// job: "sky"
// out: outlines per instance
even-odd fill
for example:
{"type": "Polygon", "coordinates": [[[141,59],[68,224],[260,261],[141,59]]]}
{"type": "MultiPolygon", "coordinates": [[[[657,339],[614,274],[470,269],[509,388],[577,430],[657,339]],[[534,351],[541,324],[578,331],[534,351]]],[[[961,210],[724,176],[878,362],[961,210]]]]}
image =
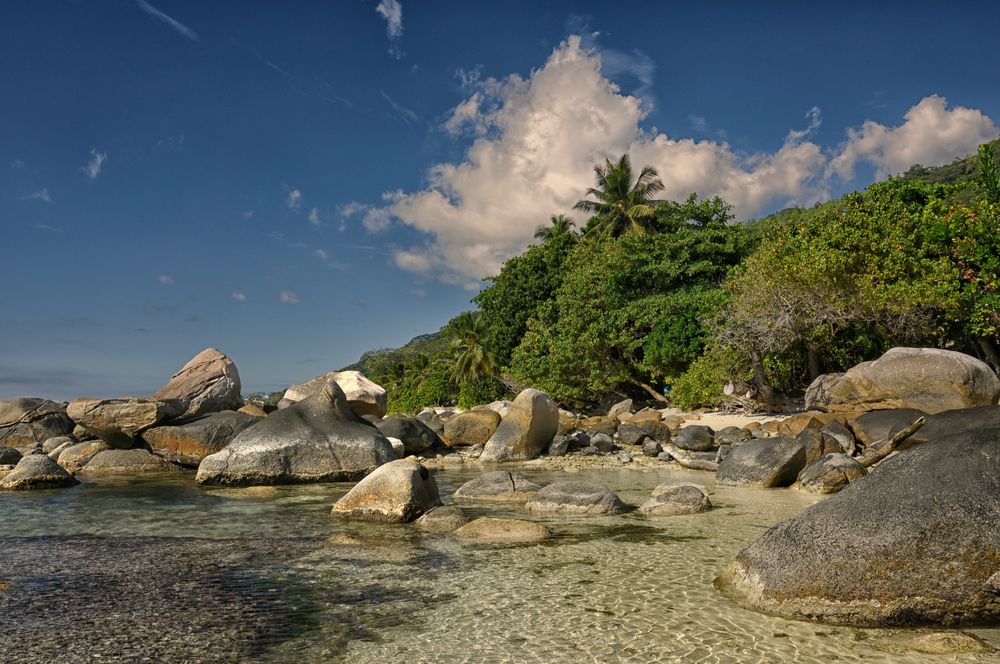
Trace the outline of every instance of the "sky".
{"type": "Polygon", "coordinates": [[[287,2],[156,0],[7,0],[0,25],[0,226],[6,287],[0,290],[0,398],[39,396],[56,399],[150,394],[197,351],[214,345],[237,361],[245,393],[278,389],[354,362],[366,349],[398,346],[466,309],[485,278],[531,242],[534,229],[559,212],[584,222],[571,208],[592,183],[594,165],[628,151],[636,165],[655,166],[670,198],[721,194],[744,221],[791,205],[811,205],[921,164],[945,163],[1000,135],[1000,74],[989,26],[1000,24],[1000,4],[925,2],[750,3],[436,2],[429,0],[335,0],[287,2]]]}

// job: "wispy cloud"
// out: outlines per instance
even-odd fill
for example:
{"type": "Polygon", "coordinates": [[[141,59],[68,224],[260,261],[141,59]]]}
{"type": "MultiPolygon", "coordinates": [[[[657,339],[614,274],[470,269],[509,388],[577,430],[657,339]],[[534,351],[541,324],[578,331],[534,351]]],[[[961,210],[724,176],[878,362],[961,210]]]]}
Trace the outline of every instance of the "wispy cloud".
{"type": "Polygon", "coordinates": [[[31,200],[39,200],[46,203],[51,203],[52,200],[47,188],[43,188],[35,191],[27,195],[27,198],[31,200]]]}
{"type": "Polygon", "coordinates": [[[318,248],[312,253],[323,261],[327,261],[329,258],[329,254],[324,249],[318,248]]]}
{"type": "Polygon", "coordinates": [[[199,37],[192,29],[161,11],[144,0],[137,0],[137,6],[148,15],[164,23],[183,36],[193,41],[199,41],[199,37]]]}
{"type": "Polygon", "coordinates": [[[158,282],[163,285],[173,285],[173,280],[170,276],[166,275],[160,275],[158,278],[158,282]]]}
{"type": "Polygon", "coordinates": [[[30,226],[34,229],[46,232],[62,232],[61,228],[54,227],[50,225],[41,223],[35,223],[30,226]]]}
{"type": "Polygon", "coordinates": [[[394,100],[390,95],[380,89],[380,93],[383,98],[391,107],[395,111],[395,115],[393,116],[409,126],[422,123],[422,119],[417,113],[394,100]]]}
{"type": "Polygon", "coordinates": [[[243,218],[247,219],[251,219],[254,215],[254,210],[252,209],[247,209],[249,210],[245,210],[242,214],[243,218]]]}
{"type": "Polygon", "coordinates": [[[154,152],[163,150],[166,151],[178,149],[184,144],[185,138],[184,133],[179,133],[158,140],[153,147],[154,152]]]}
{"type": "Polygon", "coordinates": [[[279,299],[281,303],[288,304],[299,304],[301,300],[295,293],[288,291],[283,291],[279,293],[279,299]]]}
{"type": "MultiPolygon", "coordinates": [[[[391,215],[386,209],[352,201],[347,204],[339,206],[338,211],[342,219],[341,230],[346,230],[346,220],[361,215],[362,224],[369,233],[377,233],[387,230],[391,224],[391,215]]],[[[387,202],[391,200],[392,194],[382,196],[387,202]]]]}
{"type": "Polygon", "coordinates": [[[289,209],[298,210],[301,206],[303,198],[302,193],[297,189],[293,189],[287,194],[286,204],[289,209]]]}
{"type": "Polygon", "coordinates": [[[90,151],[91,159],[86,165],[81,168],[91,180],[96,180],[102,170],[103,164],[107,158],[107,154],[100,152],[95,148],[90,151]]]}
{"type": "Polygon", "coordinates": [[[403,33],[403,25],[402,8],[401,3],[397,0],[381,0],[376,7],[376,12],[385,19],[387,24],[386,29],[388,38],[390,43],[389,52],[395,59],[401,59],[404,55],[400,45],[403,33]]]}
{"type": "Polygon", "coordinates": [[[10,167],[16,169],[20,169],[25,166],[25,162],[19,159],[16,159],[10,162],[10,167]]]}
{"type": "Polygon", "coordinates": [[[237,291],[234,291],[231,295],[231,299],[240,302],[247,302],[247,297],[245,293],[237,291]]]}

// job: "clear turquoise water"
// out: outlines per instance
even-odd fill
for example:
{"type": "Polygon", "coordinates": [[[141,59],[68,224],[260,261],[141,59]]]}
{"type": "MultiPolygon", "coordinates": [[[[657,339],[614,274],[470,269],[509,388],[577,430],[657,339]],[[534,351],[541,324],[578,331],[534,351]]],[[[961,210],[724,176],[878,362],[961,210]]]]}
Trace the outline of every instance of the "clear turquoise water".
{"type": "MultiPolygon", "coordinates": [[[[135,480],[100,480],[67,490],[0,494],[0,580],[12,583],[7,593],[31,592],[31,602],[64,601],[56,589],[70,578],[87,580],[99,572],[52,545],[57,542],[75,543],[80,536],[94,536],[112,551],[137,552],[147,542],[155,543],[156,555],[139,561],[154,576],[171,556],[194,556],[189,538],[218,540],[198,549],[196,567],[214,557],[225,564],[231,553],[263,544],[288,555],[250,554],[231,563],[221,615],[245,602],[276,625],[253,649],[230,634],[232,661],[473,662],[996,662],[997,655],[921,655],[899,644],[915,631],[856,629],[785,620],[740,609],[718,594],[711,582],[740,549],[772,525],[815,502],[816,498],[788,490],[748,490],[714,487],[710,473],[666,469],[654,471],[603,470],[574,473],[523,471],[540,483],[571,477],[606,484],[630,504],[639,505],[658,483],[690,481],[707,486],[717,510],[689,517],[647,518],[635,512],[616,517],[541,519],[556,535],[540,545],[495,547],[463,544],[446,535],[423,534],[411,525],[394,526],[340,523],[329,517],[330,506],[351,484],[314,485],[260,489],[200,489],[191,474],[135,480]],[[33,582],[34,560],[54,568],[48,585],[33,582]],[[330,542],[329,536],[350,535],[361,543],[330,542]],[[259,600],[264,591],[281,596],[277,603],[259,600]]],[[[434,474],[445,499],[479,469],[448,468],[434,474]]],[[[470,514],[529,518],[520,506],[462,506],[470,514]]],[[[184,616],[136,616],[169,637],[184,616]]],[[[100,583],[83,583],[74,596],[83,605],[102,592],[100,583]]],[[[968,630],[1000,649],[1000,629],[968,630]]],[[[5,615],[0,601],[0,624],[18,625],[26,614],[5,615]]],[[[188,599],[200,611],[196,583],[188,599]]]]}

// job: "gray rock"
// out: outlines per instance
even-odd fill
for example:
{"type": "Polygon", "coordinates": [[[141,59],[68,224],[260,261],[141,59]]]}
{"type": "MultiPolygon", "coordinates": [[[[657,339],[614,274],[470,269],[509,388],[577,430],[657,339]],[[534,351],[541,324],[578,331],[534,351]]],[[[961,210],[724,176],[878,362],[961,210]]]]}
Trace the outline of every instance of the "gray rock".
{"type": "Polygon", "coordinates": [[[662,451],[661,444],[655,440],[651,439],[646,439],[643,443],[643,455],[656,458],[662,451]]]}
{"type": "Polygon", "coordinates": [[[531,388],[524,390],[516,397],[510,410],[497,429],[486,444],[480,460],[487,461],[500,461],[532,459],[548,447],[556,433],[558,426],[558,408],[549,396],[531,388]]]}
{"type": "Polygon", "coordinates": [[[730,426],[715,432],[714,438],[716,446],[725,444],[732,445],[751,439],[753,436],[751,431],[735,426],[730,426]]]}
{"type": "Polygon", "coordinates": [[[856,460],[844,454],[832,453],[823,456],[807,464],[799,474],[795,486],[807,492],[823,494],[835,493],[846,487],[849,482],[855,481],[868,474],[866,469],[856,460]]]}
{"type": "MultiPolygon", "coordinates": [[[[58,459],[62,452],[78,443],[73,439],[66,439],[48,453],[49,458],[55,461],[58,459]]],[[[44,447],[43,452],[44,454],[44,447]]]]}
{"type": "Polygon", "coordinates": [[[755,439],[732,448],[728,455],[720,462],[716,475],[716,483],[721,485],[768,488],[789,486],[794,482],[806,463],[806,452],[800,442],[789,438],[777,437],[766,439],[755,439]]]}
{"type": "Polygon", "coordinates": [[[615,443],[611,436],[601,433],[593,435],[590,439],[590,446],[595,447],[599,453],[611,453],[615,448],[615,443]]]}
{"type": "Polygon", "coordinates": [[[278,405],[280,410],[314,395],[321,393],[330,381],[335,381],[343,392],[352,411],[360,417],[370,414],[379,417],[385,416],[387,407],[387,394],[384,388],[370,380],[358,371],[334,371],[316,377],[308,381],[289,387],[278,405]]]}
{"type": "Polygon", "coordinates": [[[524,503],[542,487],[519,473],[504,471],[492,471],[484,474],[462,485],[454,494],[454,499],[492,502],[517,503],[524,503]]]}
{"type": "Polygon", "coordinates": [[[404,445],[406,454],[418,454],[443,444],[436,433],[423,422],[416,417],[404,415],[392,415],[379,421],[375,425],[385,436],[399,439],[404,445]]]}
{"type": "Polygon", "coordinates": [[[177,416],[184,412],[186,407],[183,402],[176,400],[165,401],[153,398],[125,397],[114,399],[93,399],[83,398],[72,401],[67,408],[67,413],[72,419],[113,448],[120,449],[130,449],[138,443],[142,432],[177,416]]]}
{"type": "Polygon", "coordinates": [[[104,441],[97,440],[82,442],[62,450],[56,460],[67,472],[72,473],[78,472],[95,456],[99,453],[111,449],[104,441]]]}
{"type": "Polygon", "coordinates": [[[707,495],[699,487],[689,484],[683,485],[659,485],[654,491],[652,497],[638,508],[641,513],[653,516],[667,516],[691,514],[707,511],[713,507],[707,495]]]}
{"type": "Polygon", "coordinates": [[[838,445],[843,452],[849,456],[853,456],[856,450],[856,442],[854,434],[843,424],[836,420],[832,420],[821,429],[822,434],[828,441],[825,446],[834,444],[838,445]]]}
{"type": "Polygon", "coordinates": [[[392,447],[395,454],[396,458],[403,459],[406,455],[405,446],[403,442],[397,438],[391,437],[387,437],[387,439],[390,443],[392,447]]]}
{"type": "Polygon", "coordinates": [[[613,405],[608,411],[607,416],[611,418],[615,418],[625,414],[630,414],[633,408],[633,399],[626,399],[613,405]]]}
{"type": "Polygon", "coordinates": [[[355,521],[390,523],[403,523],[413,521],[431,509],[441,504],[436,483],[427,468],[415,461],[408,459],[400,459],[382,465],[355,485],[350,491],[334,504],[332,514],[338,518],[355,521]]]}
{"type": "Polygon", "coordinates": [[[839,442],[836,438],[826,435],[820,429],[808,428],[800,432],[795,438],[802,445],[806,452],[806,462],[810,463],[827,454],[842,454],[844,450],[839,442]]]}
{"type": "Polygon", "coordinates": [[[21,459],[23,455],[15,448],[4,446],[0,446],[0,465],[16,465],[21,459]]]}
{"type": "Polygon", "coordinates": [[[23,490],[61,488],[75,485],[79,483],[76,479],[45,454],[35,454],[22,457],[17,463],[13,470],[0,480],[0,490],[23,490]]]}
{"type": "Polygon", "coordinates": [[[442,533],[450,533],[467,524],[470,520],[459,508],[452,506],[439,506],[431,509],[416,520],[415,525],[421,529],[429,532],[442,533]]]}
{"type": "MultiPolygon", "coordinates": [[[[902,448],[934,440],[957,433],[974,431],[989,428],[1000,427],[1000,406],[984,406],[975,408],[952,410],[926,416],[926,423],[899,447],[902,448]]],[[[868,422],[868,418],[877,413],[869,413],[860,418],[868,422]]],[[[897,424],[892,424],[893,432],[898,431],[897,424]]],[[[915,417],[906,424],[912,423],[915,417]]],[[[870,435],[878,432],[869,432],[870,435]]]]}
{"type": "Polygon", "coordinates": [[[144,449],[137,448],[129,450],[111,449],[99,452],[92,457],[78,472],[82,475],[130,475],[154,473],[168,473],[181,471],[179,467],[166,461],[144,449]]]}
{"type": "Polygon", "coordinates": [[[506,416],[514,403],[509,400],[498,400],[482,406],[477,406],[476,409],[482,408],[492,410],[500,415],[501,418],[506,416]]]}
{"type": "Polygon", "coordinates": [[[482,455],[484,449],[484,445],[478,444],[468,448],[468,456],[473,459],[478,458],[482,455]]]}
{"type": "Polygon", "coordinates": [[[7,400],[0,400],[0,445],[15,448],[32,448],[50,438],[71,433],[74,425],[66,412],[65,404],[38,398],[16,398],[7,400]]]}
{"type": "Polygon", "coordinates": [[[505,544],[528,543],[543,540],[551,536],[551,531],[542,524],[524,520],[482,517],[474,520],[458,529],[453,533],[457,538],[474,543],[493,544],[505,544]]]}
{"type": "Polygon", "coordinates": [[[660,421],[654,421],[646,420],[644,421],[635,422],[636,425],[646,432],[648,436],[662,445],[663,444],[671,442],[672,438],[670,427],[666,424],[660,421]]]}
{"type": "Polygon", "coordinates": [[[154,427],[143,432],[141,436],[147,445],[158,455],[171,462],[191,467],[197,467],[206,456],[216,453],[227,445],[243,430],[259,422],[259,418],[247,414],[234,411],[223,411],[185,420],[172,422],[170,425],[154,427]]]}
{"type": "Polygon", "coordinates": [[[565,435],[558,435],[553,438],[548,450],[548,456],[553,457],[565,456],[570,450],[570,444],[573,439],[565,435]]]}
{"type": "Polygon", "coordinates": [[[436,412],[425,410],[418,413],[417,417],[433,431],[439,436],[443,435],[445,422],[436,412]]]}
{"type": "Polygon", "coordinates": [[[987,624],[1000,622],[1000,600],[990,580],[1000,569],[1000,428],[949,435],[911,448],[882,462],[875,472],[774,527],[741,552],[717,583],[731,597],[751,608],[786,617],[862,626],[895,626],[925,624],[987,624]]]}
{"type": "Polygon", "coordinates": [[[572,482],[555,482],[544,487],[532,496],[525,505],[528,511],[534,514],[598,515],[618,514],[627,511],[627,507],[616,494],[606,487],[594,483],[570,481],[572,482]]]}
{"type": "Polygon", "coordinates": [[[236,365],[230,358],[215,348],[208,348],[200,352],[173,375],[167,383],[151,396],[156,399],[163,401],[177,400],[184,404],[185,409],[181,416],[187,418],[227,410],[236,410],[243,406],[240,378],[236,365]]]}
{"type": "Polygon", "coordinates": [[[63,435],[50,438],[42,442],[42,453],[47,454],[51,454],[53,451],[67,443],[74,444],[80,442],[70,435],[63,435]]]}
{"type": "Polygon", "coordinates": [[[673,440],[674,445],[681,449],[700,452],[712,449],[715,445],[714,436],[714,432],[710,427],[703,425],[688,425],[681,429],[673,440]]]}
{"type": "Polygon", "coordinates": [[[628,423],[623,423],[618,428],[617,434],[619,439],[623,444],[632,445],[639,445],[644,440],[649,438],[649,434],[642,428],[634,424],[628,423]]]}
{"type": "Polygon", "coordinates": [[[396,458],[391,444],[376,428],[354,414],[337,382],[331,381],[323,391],[291,406],[273,413],[239,433],[227,447],[202,459],[196,479],[201,484],[252,485],[340,481],[362,478],[379,466],[396,458]]]}
{"type": "Polygon", "coordinates": [[[888,439],[891,435],[904,429],[926,413],[922,411],[911,409],[894,409],[869,412],[856,418],[851,422],[851,426],[857,438],[864,446],[868,447],[879,441],[888,439]]]}
{"type": "Polygon", "coordinates": [[[442,437],[446,445],[453,447],[458,446],[484,445],[497,430],[501,422],[501,416],[496,412],[490,409],[468,411],[451,417],[443,425],[443,433],[442,437]]]}

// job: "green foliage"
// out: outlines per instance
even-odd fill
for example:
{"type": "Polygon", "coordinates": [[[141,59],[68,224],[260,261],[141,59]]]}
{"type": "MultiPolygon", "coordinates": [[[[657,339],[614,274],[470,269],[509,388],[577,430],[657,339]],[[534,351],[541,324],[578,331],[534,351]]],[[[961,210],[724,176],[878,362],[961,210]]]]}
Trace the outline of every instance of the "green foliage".
{"type": "Polygon", "coordinates": [[[664,186],[655,169],[649,166],[644,166],[634,181],[630,157],[626,152],[616,163],[606,158],[605,165],[595,167],[596,181],[597,186],[588,189],[586,194],[597,200],[584,199],[577,202],[574,208],[593,215],[584,230],[585,234],[604,237],[616,237],[626,233],[641,233],[655,228],[655,195],[664,190],[664,186]]]}
{"type": "Polygon", "coordinates": [[[507,390],[503,383],[493,375],[483,375],[476,379],[463,382],[458,395],[458,406],[462,408],[470,408],[477,405],[487,404],[497,400],[502,399],[509,395],[507,390]]]}
{"type": "Polygon", "coordinates": [[[492,374],[495,364],[493,356],[483,344],[482,339],[485,328],[481,315],[477,312],[463,312],[451,320],[444,330],[452,340],[448,347],[452,357],[452,364],[450,372],[452,382],[456,385],[461,385],[466,382],[475,382],[482,376],[492,374]]]}
{"type": "Polygon", "coordinates": [[[978,156],[978,166],[979,182],[985,198],[987,202],[993,205],[1000,205],[1000,175],[996,159],[994,157],[992,144],[984,144],[979,147],[978,156]]]}
{"type": "Polygon", "coordinates": [[[747,378],[747,366],[740,364],[738,355],[722,347],[714,347],[691,363],[687,370],[673,380],[669,395],[674,406],[688,410],[704,407],[713,407],[725,403],[728,397],[722,392],[726,382],[736,377],[747,378]]]}
{"type": "Polygon", "coordinates": [[[406,413],[413,414],[428,406],[444,405],[454,401],[457,395],[457,391],[451,379],[450,368],[447,362],[437,361],[430,364],[423,373],[412,375],[392,389],[388,389],[388,413],[406,413]]]}

